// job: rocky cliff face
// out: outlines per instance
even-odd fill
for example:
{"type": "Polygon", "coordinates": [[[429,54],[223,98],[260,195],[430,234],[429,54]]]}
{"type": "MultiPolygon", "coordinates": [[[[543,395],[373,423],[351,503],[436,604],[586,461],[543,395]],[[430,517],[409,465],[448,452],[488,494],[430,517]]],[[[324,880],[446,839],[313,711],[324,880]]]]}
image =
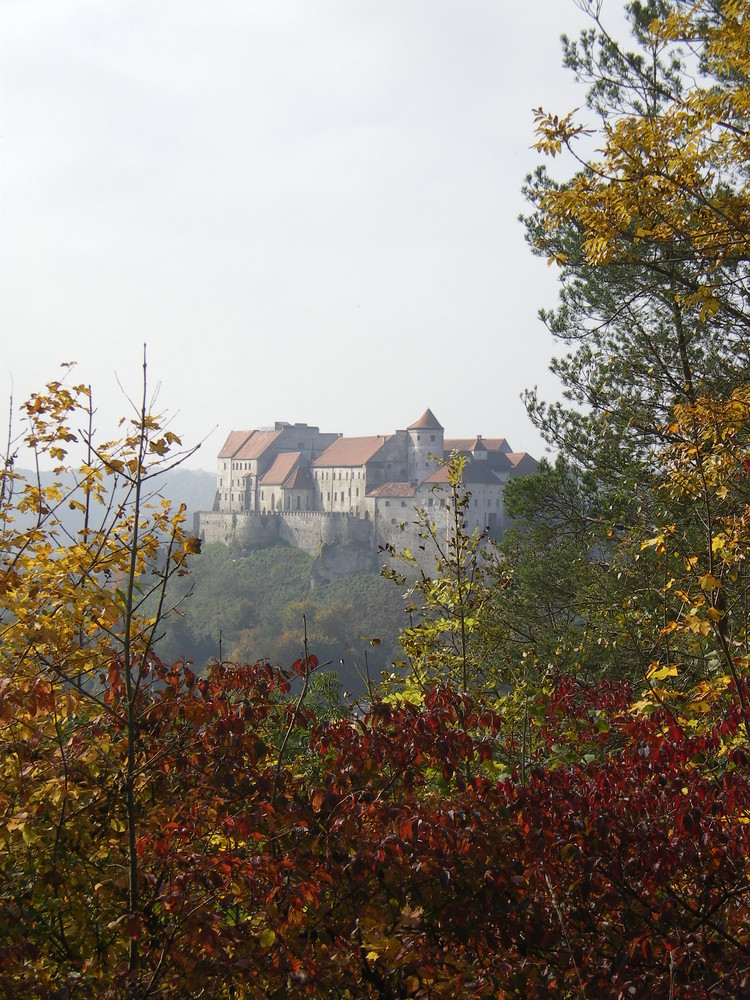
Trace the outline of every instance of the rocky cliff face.
{"type": "Polygon", "coordinates": [[[324,544],[314,562],[311,573],[311,586],[328,583],[337,578],[345,575],[368,572],[377,572],[379,568],[375,555],[370,547],[361,544],[348,542],[342,543],[334,542],[324,544]]]}
{"type": "Polygon", "coordinates": [[[311,584],[328,582],[345,574],[378,571],[377,548],[371,522],[336,513],[309,512],[299,513],[260,514],[255,513],[200,512],[194,519],[194,531],[206,543],[219,542],[240,551],[268,547],[282,542],[315,556],[311,584]]]}

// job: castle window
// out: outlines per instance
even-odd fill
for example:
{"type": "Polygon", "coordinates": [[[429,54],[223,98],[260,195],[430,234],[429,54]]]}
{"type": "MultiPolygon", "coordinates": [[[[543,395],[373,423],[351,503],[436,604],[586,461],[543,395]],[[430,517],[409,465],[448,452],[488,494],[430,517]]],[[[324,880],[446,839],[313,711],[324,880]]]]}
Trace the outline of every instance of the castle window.
{"type": "Polygon", "coordinates": [[[435,434],[430,436],[430,441],[433,442],[435,442],[436,438],[435,434]]]}
{"type": "Polygon", "coordinates": [[[356,488],[356,497],[359,497],[359,488],[356,488]]]}
{"type": "Polygon", "coordinates": [[[333,496],[334,502],[336,502],[338,498],[338,496],[337,492],[334,492],[333,496]]]}
{"type": "Polygon", "coordinates": [[[404,508],[407,506],[407,502],[402,500],[401,503],[401,507],[404,508]]]}
{"type": "Polygon", "coordinates": [[[390,501],[388,500],[385,501],[385,505],[386,507],[390,506],[390,501]]]}

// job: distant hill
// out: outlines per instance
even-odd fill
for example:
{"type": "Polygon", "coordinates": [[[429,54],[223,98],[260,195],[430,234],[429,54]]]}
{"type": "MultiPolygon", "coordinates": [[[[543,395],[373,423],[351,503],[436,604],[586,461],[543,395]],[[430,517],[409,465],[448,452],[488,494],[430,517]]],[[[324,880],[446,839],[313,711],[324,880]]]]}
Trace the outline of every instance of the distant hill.
{"type": "MultiPolygon", "coordinates": [[[[358,695],[364,692],[366,667],[375,682],[398,654],[397,631],[406,623],[403,600],[398,588],[375,573],[348,574],[327,584],[314,581],[313,557],[301,550],[282,545],[240,553],[221,544],[205,545],[203,553],[190,558],[190,576],[172,580],[169,587],[166,606],[179,605],[179,611],[167,616],[160,631],[157,652],[167,660],[188,659],[200,670],[221,651],[224,657],[240,661],[264,658],[289,666],[302,652],[303,620],[307,625],[310,651],[335,671],[345,689],[358,695]],[[380,641],[372,646],[364,636],[380,641]]],[[[170,498],[175,505],[186,503],[188,533],[193,531],[193,513],[212,508],[216,486],[216,475],[207,471],[176,468],[150,483],[147,496],[170,498]]],[[[56,515],[73,538],[81,528],[81,514],[62,502],[56,515]]],[[[43,486],[59,481],[65,489],[74,487],[73,477],[44,472],[40,477],[43,486]]],[[[31,481],[35,478],[31,470],[16,470],[31,481]]],[[[32,518],[19,516],[15,528],[32,518]]]]}
{"type": "Polygon", "coordinates": [[[164,475],[164,485],[161,489],[165,496],[176,502],[184,502],[187,507],[188,520],[187,525],[192,532],[192,518],[194,513],[212,509],[216,490],[216,474],[205,470],[185,469],[178,467],[164,475]]]}
{"type": "MultiPolygon", "coordinates": [[[[172,501],[176,505],[185,502],[187,509],[186,527],[189,534],[193,532],[193,514],[202,510],[211,510],[214,500],[216,485],[216,474],[203,470],[196,470],[177,467],[163,474],[149,483],[148,495],[157,494],[172,501]]],[[[68,504],[63,504],[58,511],[59,518],[66,530],[73,534],[80,529],[80,513],[69,509],[68,504]]],[[[40,476],[43,487],[57,481],[61,482],[64,490],[73,487],[75,481],[71,475],[56,476],[52,471],[43,471],[40,476]]],[[[30,481],[35,480],[35,472],[27,469],[17,469],[16,472],[30,481]]],[[[18,516],[16,526],[20,527],[24,525],[24,517],[18,516]]]]}

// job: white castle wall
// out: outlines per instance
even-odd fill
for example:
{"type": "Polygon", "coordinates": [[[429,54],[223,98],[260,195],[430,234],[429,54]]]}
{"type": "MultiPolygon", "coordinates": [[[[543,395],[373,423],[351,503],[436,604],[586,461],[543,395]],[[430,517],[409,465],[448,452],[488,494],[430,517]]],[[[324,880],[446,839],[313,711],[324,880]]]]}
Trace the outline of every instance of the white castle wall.
{"type": "MultiPolygon", "coordinates": [[[[264,514],[256,513],[203,512],[195,515],[194,531],[205,543],[218,542],[241,549],[253,546],[265,547],[282,542],[300,549],[315,557],[311,583],[329,581],[345,573],[376,571],[385,565],[402,573],[408,578],[413,572],[405,561],[391,558],[386,551],[379,551],[378,546],[392,545],[397,552],[409,549],[424,573],[433,577],[436,572],[436,553],[433,546],[421,538],[413,501],[402,509],[400,498],[394,508],[384,508],[389,514],[385,518],[380,510],[374,520],[372,515],[361,519],[341,513],[311,512],[264,514]]],[[[436,504],[429,514],[440,536],[445,537],[449,530],[445,508],[436,504]]]]}
{"type": "Polygon", "coordinates": [[[368,519],[358,519],[343,513],[311,512],[289,512],[265,515],[255,512],[201,512],[195,515],[194,531],[206,543],[218,542],[228,545],[246,546],[269,545],[279,542],[284,542],[313,555],[318,555],[322,547],[336,545],[361,547],[371,552],[374,546],[374,532],[372,524],[368,519]]]}

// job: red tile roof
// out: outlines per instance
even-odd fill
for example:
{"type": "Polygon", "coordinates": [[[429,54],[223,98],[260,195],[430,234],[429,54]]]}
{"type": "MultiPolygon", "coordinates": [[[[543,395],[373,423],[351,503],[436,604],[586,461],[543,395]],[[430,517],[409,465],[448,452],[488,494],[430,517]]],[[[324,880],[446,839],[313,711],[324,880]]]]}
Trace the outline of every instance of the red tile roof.
{"type": "Polygon", "coordinates": [[[301,457],[301,452],[290,452],[277,455],[272,464],[260,480],[262,485],[282,485],[295,468],[301,457]]]}
{"type": "Polygon", "coordinates": [[[449,470],[447,466],[440,466],[422,482],[429,484],[435,484],[448,482],[449,474],[449,470]]]}
{"type": "Polygon", "coordinates": [[[252,435],[239,450],[234,457],[239,460],[250,460],[259,458],[267,449],[281,434],[281,430],[267,430],[265,431],[255,431],[252,435]]]}
{"type": "Polygon", "coordinates": [[[373,458],[394,435],[381,436],[355,437],[348,438],[341,437],[332,443],[312,464],[315,468],[321,468],[361,466],[373,458]]]}
{"type": "Polygon", "coordinates": [[[218,455],[218,458],[232,458],[243,444],[256,432],[252,430],[244,430],[242,431],[232,431],[227,438],[218,455]]]}
{"type": "Polygon", "coordinates": [[[290,474],[286,480],[282,484],[283,488],[288,489],[300,489],[313,490],[313,485],[312,478],[307,470],[301,467],[296,467],[290,474]]]}
{"type": "Polygon", "coordinates": [[[417,487],[404,482],[392,482],[383,484],[368,492],[368,497],[373,497],[377,498],[384,497],[414,497],[417,487]]]}
{"type": "Polygon", "coordinates": [[[538,467],[538,463],[532,456],[525,452],[518,453],[510,453],[506,456],[510,461],[514,471],[518,474],[529,475],[536,471],[538,467]]]}
{"type": "Polygon", "coordinates": [[[436,429],[443,430],[442,426],[429,408],[429,406],[420,417],[415,422],[408,426],[407,430],[428,429],[436,429]]]}

